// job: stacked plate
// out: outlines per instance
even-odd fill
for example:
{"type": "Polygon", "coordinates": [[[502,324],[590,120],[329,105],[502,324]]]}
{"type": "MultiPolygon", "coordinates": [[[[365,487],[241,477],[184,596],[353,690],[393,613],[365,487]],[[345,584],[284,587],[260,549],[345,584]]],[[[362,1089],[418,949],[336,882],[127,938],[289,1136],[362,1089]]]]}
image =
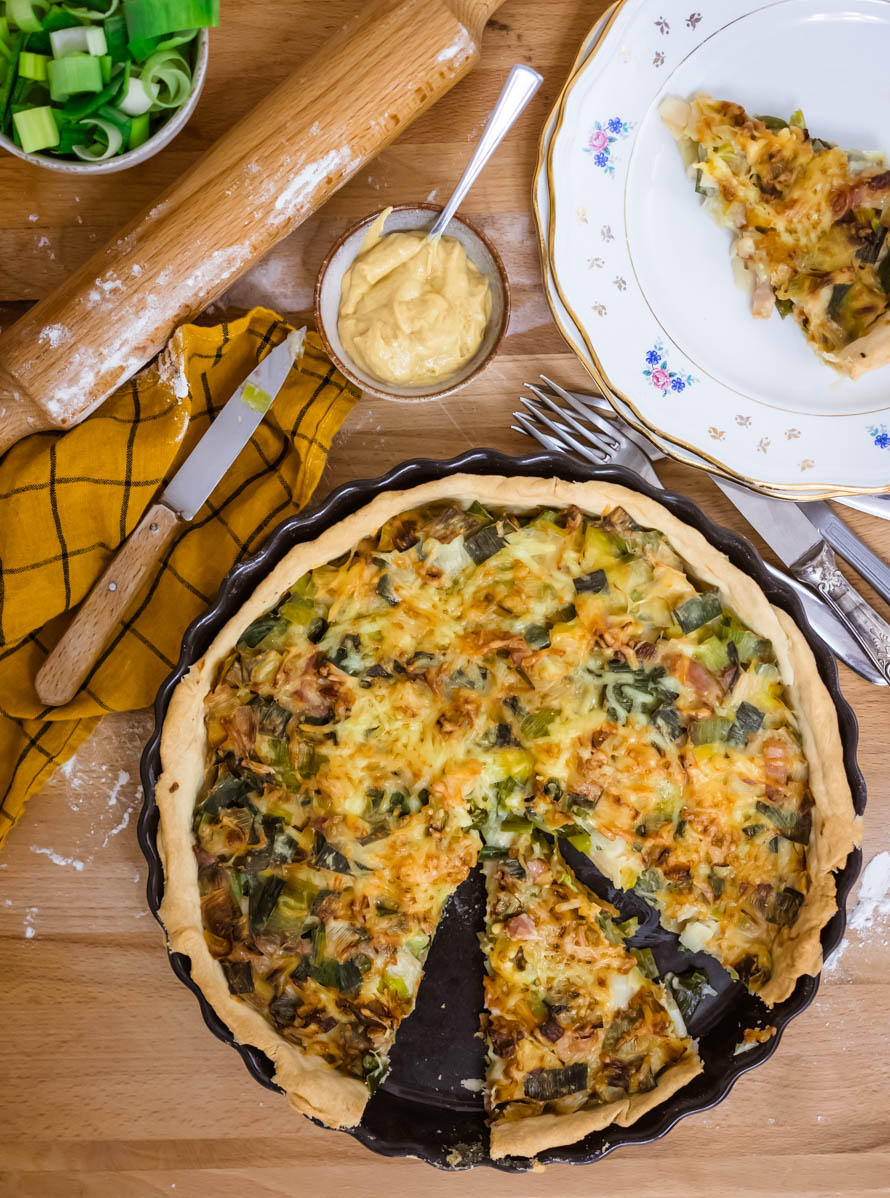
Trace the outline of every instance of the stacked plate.
{"type": "Polygon", "coordinates": [[[847,147],[890,149],[882,119],[890,97],[886,62],[890,47],[890,4],[885,0],[789,0],[757,5],[754,0],[704,0],[698,10],[687,0],[666,0],[657,10],[643,0],[620,0],[607,11],[586,38],[541,138],[534,197],[548,299],[557,325],[619,413],[675,459],[744,481],[772,495],[800,500],[890,490],[890,366],[851,382],[820,362],[792,322],[752,320],[747,296],[732,280],[728,235],[704,214],[658,111],[663,97],[706,91],[756,110],[786,115],[803,107],[810,129],[847,147]]]}

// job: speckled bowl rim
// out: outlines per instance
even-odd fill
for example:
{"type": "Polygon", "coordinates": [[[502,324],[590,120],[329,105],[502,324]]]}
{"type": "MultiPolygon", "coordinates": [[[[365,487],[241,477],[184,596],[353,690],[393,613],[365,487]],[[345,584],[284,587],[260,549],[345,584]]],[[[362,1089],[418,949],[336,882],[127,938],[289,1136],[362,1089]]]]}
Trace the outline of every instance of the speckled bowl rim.
{"type": "Polygon", "coordinates": [[[189,121],[199,100],[206,80],[209,58],[209,29],[201,29],[198,38],[198,51],[195,63],[192,91],[186,103],[151,137],[141,146],[103,162],[93,163],[57,158],[39,153],[26,153],[18,147],[12,139],[0,132],[0,148],[20,159],[40,167],[64,174],[93,176],[112,174],[147,161],[173,140],[189,121]]]}
{"type": "MultiPolygon", "coordinates": [[[[428,392],[407,396],[389,391],[381,384],[373,384],[356,372],[349,361],[337,354],[326,333],[322,315],[321,294],[326,274],[335,256],[349,239],[372,224],[389,205],[385,205],[348,228],[330,248],[319,269],[314,290],[314,313],[317,330],[323,341],[328,355],[338,370],[351,382],[366,394],[382,399],[407,405],[445,398],[464,388],[484,371],[496,357],[508,328],[511,312],[511,290],[507,272],[500,254],[489,236],[477,225],[459,212],[452,219],[464,226],[483,243],[496,267],[500,279],[503,298],[503,309],[500,325],[490,350],[469,374],[454,383],[445,381],[428,392]]],[[[392,212],[417,211],[441,212],[444,206],[426,202],[392,205],[392,212]]]]}

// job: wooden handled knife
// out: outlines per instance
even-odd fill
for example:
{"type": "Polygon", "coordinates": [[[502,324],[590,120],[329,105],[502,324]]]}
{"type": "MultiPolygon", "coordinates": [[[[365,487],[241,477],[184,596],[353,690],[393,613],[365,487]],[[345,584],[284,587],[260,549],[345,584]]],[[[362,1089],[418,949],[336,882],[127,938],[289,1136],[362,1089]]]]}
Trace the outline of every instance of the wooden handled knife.
{"type": "Polygon", "coordinates": [[[185,523],[192,520],[253,434],[282,387],[302,348],[304,332],[294,333],[268,353],[220,411],[191,454],[121,548],[82,604],[74,619],[36,676],[36,689],[42,703],[57,707],[71,700],[89,674],[112,633],[146,583],[152,569],[185,523]]]}

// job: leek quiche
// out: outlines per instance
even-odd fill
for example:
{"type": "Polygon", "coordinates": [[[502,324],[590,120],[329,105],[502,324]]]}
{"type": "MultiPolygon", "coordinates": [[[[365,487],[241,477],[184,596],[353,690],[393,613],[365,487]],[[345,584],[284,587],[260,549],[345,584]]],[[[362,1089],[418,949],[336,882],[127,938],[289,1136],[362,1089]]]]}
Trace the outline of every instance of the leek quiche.
{"type": "Polygon", "coordinates": [[[890,362],[890,175],[884,153],[849,151],[810,134],[800,110],[787,121],[771,116],[751,116],[738,104],[701,94],[688,101],[671,97],[662,103],[661,116],[679,143],[690,174],[710,216],[734,233],[733,252],[752,287],[752,315],[769,318],[773,310],[794,318],[819,356],[852,379],[890,362]]]}
{"type": "Polygon", "coordinates": [[[576,1140],[613,1122],[626,1126],[699,1073],[701,1066],[671,991],[659,983],[651,949],[627,949],[625,941],[635,930],[636,920],[620,924],[615,908],[601,901],[574,877],[559,853],[534,833],[519,833],[504,847],[486,846],[488,894],[486,930],[482,940],[487,962],[484,1026],[488,1048],[487,1101],[492,1116],[491,1155],[531,1155],[552,1144],[555,1132],[563,1140],[576,1140]]]}
{"type": "Polygon", "coordinates": [[[637,890],[688,948],[709,952],[769,1005],[789,996],[799,976],[820,969],[820,931],[835,909],[833,870],[845,861],[857,835],[835,713],[804,639],[791,620],[704,538],[651,500],[615,485],[459,475],[403,492],[390,492],[285,557],[177,686],[164,726],[158,798],[166,889],[161,912],[171,948],[191,958],[191,975],[237,1039],[265,1051],[294,1107],[333,1126],[354,1126],[385,1072],[397,1028],[413,1007],[443,905],[477,862],[489,860],[487,1027],[492,1064],[487,1093],[496,1151],[530,1152],[575,1140],[613,1120],[629,1123],[698,1071],[696,1051],[647,958],[637,961],[611,911],[576,881],[552,843],[571,841],[618,887],[637,890]]]}

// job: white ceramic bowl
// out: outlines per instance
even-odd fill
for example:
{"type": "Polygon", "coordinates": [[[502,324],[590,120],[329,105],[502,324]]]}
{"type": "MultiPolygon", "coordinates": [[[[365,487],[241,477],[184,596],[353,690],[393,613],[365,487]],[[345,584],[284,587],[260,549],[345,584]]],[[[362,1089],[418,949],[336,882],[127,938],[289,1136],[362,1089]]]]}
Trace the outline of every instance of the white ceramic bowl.
{"type": "Polygon", "coordinates": [[[0,147],[17,157],[41,167],[72,175],[99,175],[115,173],[146,161],[171,141],[184,127],[190,118],[198,102],[206,77],[209,54],[209,31],[203,28],[198,36],[192,91],[186,103],[176,111],[175,115],[142,145],[135,149],[102,162],[73,161],[41,153],[25,153],[10,137],[0,134],[0,147]]]}
{"type": "MultiPolygon", "coordinates": [[[[414,402],[444,398],[464,386],[483,371],[494,357],[507,328],[510,312],[510,288],[503,262],[493,244],[483,233],[464,218],[455,215],[448,227],[447,234],[461,243],[471,261],[489,281],[492,303],[492,310],[483,340],[476,354],[454,374],[439,382],[422,386],[403,386],[383,383],[357,366],[343,347],[338,330],[338,317],[343,276],[361,251],[368,229],[381,213],[375,211],[345,233],[332,247],[321,266],[315,287],[315,315],[317,327],[333,363],[351,381],[365,392],[379,398],[401,402],[414,402]]],[[[394,207],[386,223],[385,233],[408,230],[429,230],[442,209],[438,204],[414,204],[394,207]]]]}

